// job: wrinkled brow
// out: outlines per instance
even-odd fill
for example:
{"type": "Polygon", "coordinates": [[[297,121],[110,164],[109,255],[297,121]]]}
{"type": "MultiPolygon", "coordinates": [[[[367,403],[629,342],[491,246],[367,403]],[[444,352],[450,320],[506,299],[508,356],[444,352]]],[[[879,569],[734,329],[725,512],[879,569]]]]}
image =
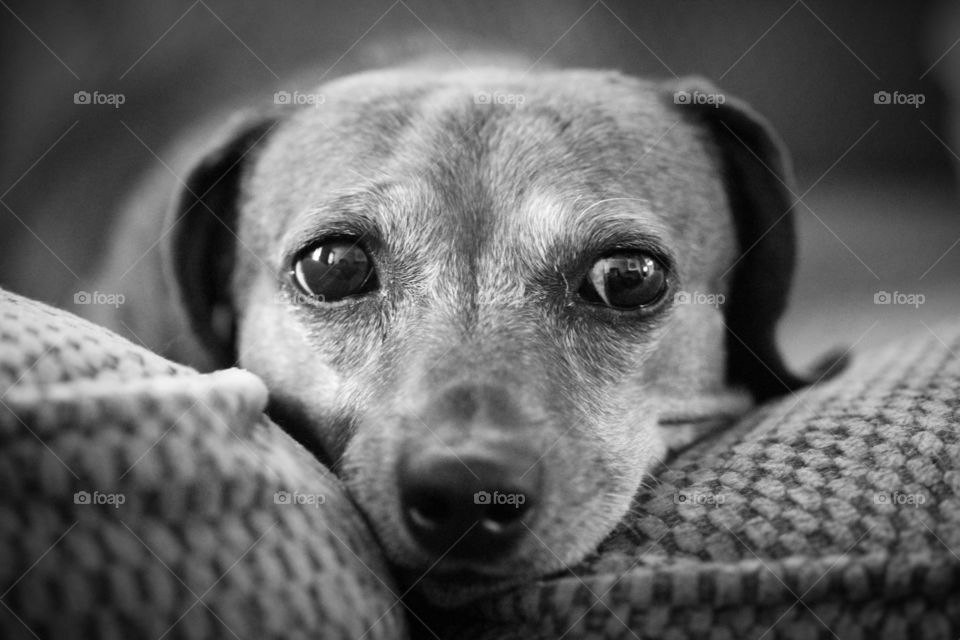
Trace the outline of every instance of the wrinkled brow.
{"type": "Polygon", "coordinates": [[[518,214],[507,219],[503,229],[504,236],[513,236],[515,243],[523,247],[528,259],[545,264],[566,264],[618,249],[643,249],[655,252],[668,259],[672,257],[673,231],[652,212],[651,204],[643,198],[616,197],[608,198],[578,198],[567,200],[543,192],[531,194],[519,209],[518,214]]]}
{"type": "Polygon", "coordinates": [[[418,214],[436,207],[436,199],[426,185],[395,182],[378,182],[367,186],[355,187],[333,193],[329,198],[297,213],[282,235],[282,241],[279,246],[281,253],[281,263],[288,261],[297,253],[316,240],[324,237],[339,236],[357,237],[374,246],[380,246],[400,236],[407,236],[421,222],[418,214]]]}

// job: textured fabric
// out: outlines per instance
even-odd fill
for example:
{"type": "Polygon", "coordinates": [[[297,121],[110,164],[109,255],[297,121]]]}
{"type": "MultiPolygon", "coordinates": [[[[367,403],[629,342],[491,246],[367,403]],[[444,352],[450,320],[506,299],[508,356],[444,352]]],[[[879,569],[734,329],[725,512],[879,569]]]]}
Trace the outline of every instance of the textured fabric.
{"type": "Polygon", "coordinates": [[[399,638],[405,634],[402,613],[376,544],[335,478],[262,414],[267,392],[257,377],[235,369],[204,375],[167,361],[104,330],[61,311],[0,291],[0,604],[0,638],[399,638]]]}
{"type": "Polygon", "coordinates": [[[451,613],[436,612],[430,625],[455,638],[734,638],[951,639],[960,636],[960,330],[956,327],[938,327],[878,352],[858,355],[852,368],[833,380],[765,406],[735,427],[678,455],[636,497],[633,514],[588,562],[543,582],[518,588],[451,613]]]}
{"type": "MultiPolygon", "coordinates": [[[[232,369],[205,376],[160,358],[73,316],[6,293],[0,295],[0,637],[80,637],[403,638],[403,620],[382,555],[336,480],[307,453],[262,416],[266,390],[253,375],[232,369]]],[[[430,629],[416,628],[416,638],[739,638],[950,639],[960,636],[960,507],[960,327],[933,327],[934,331],[855,358],[853,367],[834,380],[765,406],[732,428],[684,450],[638,493],[632,514],[589,560],[570,570],[448,612],[418,604],[417,615],[430,629]]]]}

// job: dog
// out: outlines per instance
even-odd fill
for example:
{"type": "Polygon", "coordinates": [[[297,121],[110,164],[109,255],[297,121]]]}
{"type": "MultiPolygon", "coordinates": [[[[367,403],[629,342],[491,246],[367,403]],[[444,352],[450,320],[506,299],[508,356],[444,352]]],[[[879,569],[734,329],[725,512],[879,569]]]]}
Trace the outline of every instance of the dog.
{"type": "Polygon", "coordinates": [[[529,73],[510,67],[436,71],[407,66],[359,73],[325,83],[302,105],[278,105],[241,114],[224,127],[191,163],[165,216],[148,202],[162,196],[156,181],[134,196],[103,272],[103,288],[117,290],[125,273],[127,304],[103,322],[179,360],[207,369],[239,365],[261,376],[271,391],[270,416],[340,475],[394,565],[441,593],[447,584],[528,579],[570,566],[588,555],[628,512],[637,489],[672,450],[761,402],[808,384],[788,370],[777,349],[774,328],[786,305],[794,259],[790,160],[767,122],[742,102],[698,78],[654,82],[603,70],[554,70],[529,73]]]}

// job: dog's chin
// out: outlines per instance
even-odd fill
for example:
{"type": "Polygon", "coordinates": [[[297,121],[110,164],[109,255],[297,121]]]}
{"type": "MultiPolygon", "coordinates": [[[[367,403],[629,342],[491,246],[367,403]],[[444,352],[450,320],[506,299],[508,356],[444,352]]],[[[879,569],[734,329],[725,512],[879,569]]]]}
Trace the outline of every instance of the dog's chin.
{"type": "MultiPolygon", "coordinates": [[[[392,559],[393,564],[406,573],[415,574],[416,578],[428,579],[455,584],[476,580],[491,583],[499,581],[512,581],[518,577],[538,575],[551,571],[553,566],[529,562],[528,555],[519,550],[488,559],[464,560],[448,557],[434,558],[428,557],[417,551],[392,559]]],[[[560,561],[556,560],[557,566],[560,567],[560,561]]]]}
{"type": "Polygon", "coordinates": [[[408,569],[400,569],[400,575],[404,583],[408,584],[411,590],[415,589],[418,595],[437,607],[451,609],[461,607],[486,597],[529,583],[533,580],[542,577],[540,572],[526,574],[516,573],[500,576],[493,576],[471,570],[457,571],[440,571],[435,568],[426,574],[408,569]]]}
{"type": "Polygon", "coordinates": [[[561,551],[561,555],[547,554],[532,562],[523,549],[486,563],[479,561],[466,562],[441,559],[428,564],[404,562],[395,562],[398,573],[404,583],[410,590],[414,590],[433,605],[443,608],[458,608],[485,597],[556,575],[567,575],[596,548],[606,535],[601,535],[594,541],[561,551]]]}
{"type": "MultiPolygon", "coordinates": [[[[593,457],[580,467],[594,472],[586,477],[557,477],[549,493],[542,496],[537,513],[527,522],[525,535],[513,546],[482,558],[457,558],[455,554],[432,554],[423,549],[406,529],[399,506],[399,500],[387,477],[370,477],[370,471],[394,468],[396,448],[384,448],[379,439],[361,436],[351,443],[342,469],[346,487],[371,526],[389,562],[405,586],[434,605],[446,608],[457,607],[487,595],[553,575],[567,574],[592,553],[629,512],[634,497],[645,475],[666,454],[666,446],[657,430],[651,425],[640,431],[643,437],[632,434],[629,447],[618,447],[616,456],[593,457]]],[[[574,462],[558,459],[552,468],[571,468],[574,462]]]]}
{"type": "MultiPolygon", "coordinates": [[[[443,556],[438,559],[425,554],[411,541],[399,542],[407,536],[393,536],[394,544],[385,546],[385,552],[407,588],[415,591],[433,605],[444,608],[456,608],[481,598],[555,575],[566,575],[592,553],[629,511],[630,500],[617,500],[615,505],[608,501],[595,513],[595,517],[565,524],[556,520],[545,530],[531,529],[531,534],[520,546],[502,555],[481,560],[464,560],[443,556]],[[556,536],[557,531],[563,531],[566,535],[556,536]]],[[[585,508],[581,513],[593,511],[585,508]]]]}

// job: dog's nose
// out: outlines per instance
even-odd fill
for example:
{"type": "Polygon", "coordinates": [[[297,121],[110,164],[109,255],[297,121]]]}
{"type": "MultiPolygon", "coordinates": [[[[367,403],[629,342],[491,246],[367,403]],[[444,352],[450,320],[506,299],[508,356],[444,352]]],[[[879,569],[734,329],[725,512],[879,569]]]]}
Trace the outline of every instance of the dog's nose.
{"type": "Polygon", "coordinates": [[[537,504],[540,480],[535,456],[500,451],[494,456],[458,455],[453,451],[412,451],[401,458],[398,470],[401,507],[407,528],[422,547],[433,555],[468,560],[488,558],[505,554],[517,543],[527,530],[524,525],[537,504]]]}

